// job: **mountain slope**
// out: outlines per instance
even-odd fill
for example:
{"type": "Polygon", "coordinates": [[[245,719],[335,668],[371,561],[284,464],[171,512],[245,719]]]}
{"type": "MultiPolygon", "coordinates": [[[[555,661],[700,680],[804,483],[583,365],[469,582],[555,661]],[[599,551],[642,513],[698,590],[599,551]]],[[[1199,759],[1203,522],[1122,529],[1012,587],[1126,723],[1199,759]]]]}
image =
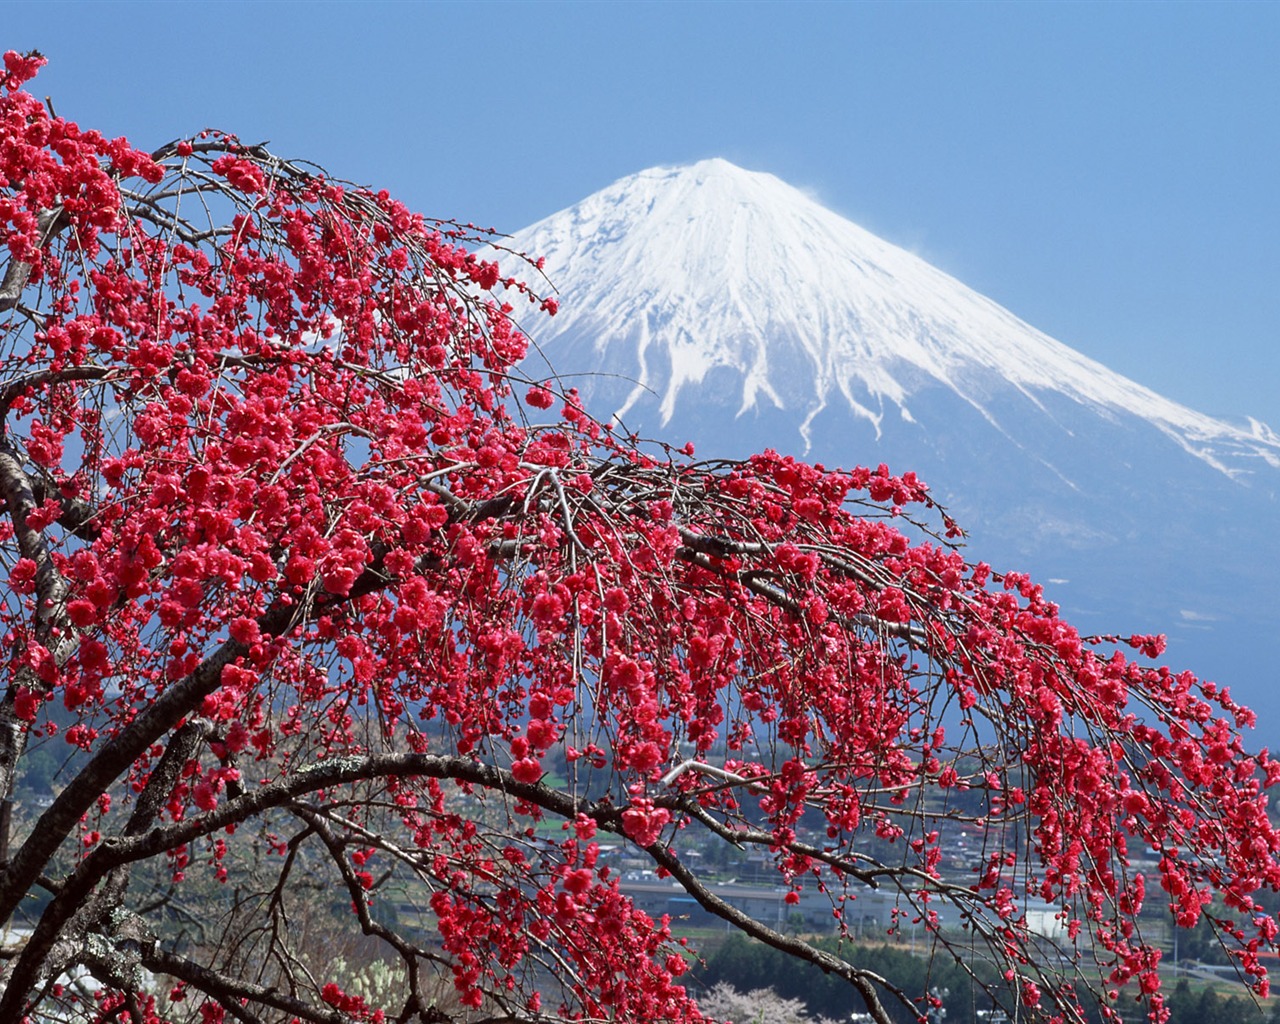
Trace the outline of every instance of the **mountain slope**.
{"type": "Polygon", "coordinates": [[[579,337],[635,381],[613,411],[624,417],[652,392],[664,425],[674,417],[682,390],[703,384],[717,367],[741,374],[738,413],[769,406],[790,412],[805,443],[812,444],[811,420],[830,404],[841,404],[879,430],[887,416],[913,419],[911,396],[925,386],[940,385],[953,391],[986,418],[998,424],[987,402],[993,378],[1030,396],[1049,390],[1101,411],[1133,413],[1156,426],[1188,451],[1229,473],[1246,472],[1255,458],[1280,467],[1280,438],[1256,421],[1242,429],[1190,410],[1108,369],[1030,327],[1011,313],[913,255],[872,235],[771,175],[744,170],[717,158],[686,167],[656,168],[634,175],[515,235],[515,247],[545,257],[551,278],[566,298],[556,322],[537,331],[541,343],[579,337]]]}
{"type": "Polygon", "coordinates": [[[1034,571],[1058,582],[1054,595],[1085,629],[1171,632],[1173,656],[1224,682],[1275,678],[1257,637],[1280,624],[1272,602],[1280,556],[1274,494],[1280,486],[1280,437],[1258,421],[1230,424],[1175,403],[1061,344],[912,254],[879,239],[771,175],[745,171],[721,159],[686,166],[643,170],[514,235],[511,248],[543,256],[561,302],[558,317],[525,325],[552,367],[581,391],[596,416],[616,414],[628,429],[678,442],[692,438],[707,455],[740,455],[769,446],[841,466],[886,461],[896,470],[917,469],[972,533],[973,557],[1034,571]]]}

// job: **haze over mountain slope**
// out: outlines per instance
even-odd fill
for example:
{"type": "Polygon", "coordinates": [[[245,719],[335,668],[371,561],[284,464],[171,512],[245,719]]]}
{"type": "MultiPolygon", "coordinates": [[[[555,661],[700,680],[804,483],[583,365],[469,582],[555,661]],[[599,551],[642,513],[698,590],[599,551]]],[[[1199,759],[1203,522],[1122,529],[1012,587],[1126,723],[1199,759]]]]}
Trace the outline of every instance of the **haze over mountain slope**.
{"type": "MultiPolygon", "coordinates": [[[[1280,573],[1275,494],[1280,482],[1280,436],[1254,419],[1230,424],[1175,403],[1061,344],[917,257],[870,234],[771,175],[747,171],[719,159],[632,175],[513,236],[512,248],[545,257],[547,275],[559,291],[560,315],[525,325],[553,368],[581,390],[596,416],[616,414],[628,429],[678,442],[692,438],[703,455],[740,455],[769,446],[834,465],[877,464],[919,471],[972,534],[970,557],[1036,572],[1073,620],[1086,630],[1169,632],[1173,660],[1230,685],[1262,708],[1276,679],[1266,648],[1280,622],[1273,599],[1280,573]]],[[[1280,703],[1276,701],[1274,733],[1280,736],[1280,703]]]]}

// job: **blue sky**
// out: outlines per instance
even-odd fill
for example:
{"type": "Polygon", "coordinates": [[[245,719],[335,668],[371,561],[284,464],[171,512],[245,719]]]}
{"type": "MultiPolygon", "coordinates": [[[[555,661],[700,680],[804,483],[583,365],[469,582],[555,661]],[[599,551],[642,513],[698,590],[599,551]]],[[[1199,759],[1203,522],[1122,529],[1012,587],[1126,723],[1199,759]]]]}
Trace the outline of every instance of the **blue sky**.
{"type": "Polygon", "coordinates": [[[1271,3],[986,4],[678,3],[46,3],[5,3],[2,46],[45,51],[51,65],[33,85],[65,116],[149,148],[210,124],[321,164],[337,175],[389,188],[418,210],[515,230],[639,169],[718,155],[811,189],[827,205],[940,266],[1053,336],[1192,407],[1228,417],[1257,416],[1280,430],[1280,5],[1271,3]]]}

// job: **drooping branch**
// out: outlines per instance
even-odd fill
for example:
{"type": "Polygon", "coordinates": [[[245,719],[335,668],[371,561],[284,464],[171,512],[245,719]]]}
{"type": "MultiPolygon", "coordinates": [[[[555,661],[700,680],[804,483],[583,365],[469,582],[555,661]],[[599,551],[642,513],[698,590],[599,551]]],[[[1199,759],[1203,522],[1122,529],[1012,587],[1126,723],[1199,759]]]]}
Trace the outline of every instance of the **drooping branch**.
{"type": "Polygon", "coordinates": [[[404,963],[410,982],[410,992],[401,1013],[401,1020],[415,1012],[424,1020],[428,1008],[423,1005],[418,976],[419,961],[438,957],[411,943],[391,929],[374,920],[370,912],[368,896],[343,854],[343,848],[323,815],[316,808],[301,806],[295,802],[290,809],[314,830],[328,851],[332,861],[342,878],[363,933],[376,937],[395,951],[404,963]]]}
{"type": "Polygon", "coordinates": [[[256,1022],[258,1018],[247,1014],[243,1004],[253,1004],[272,1008],[313,1024],[349,1024],[351,1017],[335,1009],[319,1007],[273,988],[264,987],[242,978],[225,975],[188,959],[157,947],[144,951],[141,962],[148,970],[174,978],[207,995],[229,1012],[243,1020],[256,1022]]]}
{"type": "Polygon", "coordinates": [[[884,978],[870,971],[853,967],[842,959],[817,948],[800,938],[786,935],[765,925],[721,898],[698,879],[695,874],[665,847],[653,846],[646,851],[660,867],[668,871],[691,896],[709,912],[731,924],[742,932],[802,961],[810,963],[827,973],[834,974],[851,984],[863,998],[870,1013],[879,1024],[893,1024],[880,998],[878,988],[890,993],[908,1007],[913,1008],[911,1001],[903,992],[884,978]]]}
{"type": "MultiPolygon", "coordinates": [[[[261,815],[267,809],[286,806],[304,795],[336,786],[391,776],[454,779],[505,792],[536,803],[570,820],[590,805],[560,793],[516,781],[509,772],[463,758],[420,754],[384,754],[340,758],[307,766],[286,779],[226,801],[213,811],[179,822],[150,829],[144,834],[107,837],[79,863],[46,909],[18,959],[11,965],[0,1002],[0,1019],[19,1019],[27,993],[35,986],[45,966],[47,955],[63,928],[103,879],[116,869],[164,854],[199,838],[261,815]]],[[[613,829],[621,828],[615,812],[609,816],[613,829]]]]}
{"type": "MultiPolygon", "coordinates": [[[[10,975],[7,989],[0,1001],[0,1020],[6,1012],[20,1012],[20,992],[29,990],[58,930],[104,877],[123,866],[148,859],[262,814],[271,808],[291,806],[304,795],[342,785],[388,777],[449,779],[501,792],[551,812],[567,822],[588,817],[609,832],[626,835],[622,810],[610,802],[590,801],[539,785],[519,782],[510,771],[466,758],[423,754],[386,754],[340,758],[308,766],[287,779],[223,802],[217,809],[178,823],[153,828],[145,834],[107,838],[84,859],[51,904],[10,975]]],[[[780,933],[721,899],[666,847],[656,843],[644,849],[657,866],[669,872],[705,909],[752,937],[847,980],[866,1000],[870,1011],[883,1024],[891,1021],[878,997],[877,986],[911,1006],[909,998],[882,976],[862,970],[797,938],[780,933]]],[[[387,939],[401,952],[412,957],[418,953],[372,922],[365,911],[366,929],[387,939]]],[[[319,826],[313,810],[307,812],[313,828],[319,826]]]]}

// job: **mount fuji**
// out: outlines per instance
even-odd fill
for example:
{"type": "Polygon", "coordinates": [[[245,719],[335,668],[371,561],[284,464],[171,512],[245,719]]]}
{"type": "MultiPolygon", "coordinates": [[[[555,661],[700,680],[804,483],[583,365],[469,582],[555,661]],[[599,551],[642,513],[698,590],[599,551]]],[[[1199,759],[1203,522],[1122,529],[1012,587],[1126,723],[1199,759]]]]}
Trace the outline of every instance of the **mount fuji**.
{"type": "Polygon", "coordinates": [[[1256,419],[1230,423],[1181,406],[1054,340],[916,256],[865,231],[775,177],[716,160],[639,172],[513,235],[509,248],[545,258],[545,273],[559,293],[560,315],[524,325],[539,351],[566,386],[578,386],[591,412],[643,435],[696,444],[700,455],[741,456],[768,446],[831,465],[888,463],[895,472],[915,469],[969,532],[969,558],[1033,572],[1083,632],[1167,632],[1170,662],[1220,682],[1260,712],[1260,732],[1280,739],[1280,709],[1270,645],[1279,624],[1280,530],[1276,529],[1280,436],[1256,419]]]}

